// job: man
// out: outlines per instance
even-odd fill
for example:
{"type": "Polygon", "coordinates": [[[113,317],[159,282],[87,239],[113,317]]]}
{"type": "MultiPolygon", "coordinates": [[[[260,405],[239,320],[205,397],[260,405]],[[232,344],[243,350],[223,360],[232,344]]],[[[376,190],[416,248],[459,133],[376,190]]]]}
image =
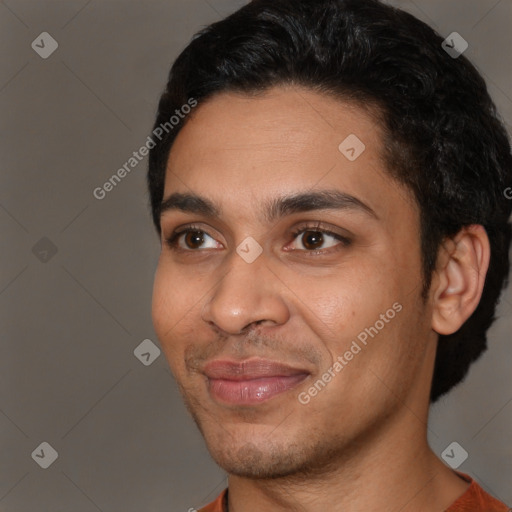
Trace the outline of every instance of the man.
{"type": "Polygon", "coordinates": [[[153,220],[163,245],[154,282],[153,319],[155,329],[186,403],[216,462],[229,474],[228,487],[204,512],[396,510],[403,512],[505,511],[509,508],[485,492],[470,478],[449,468],[429,448],[426,435],[429,405],[463,379],[471,363],[486,349],[486,332],[494,318],[495,305],[508,276],[511,202],[503,194],[512,183],[512,160],[507,136],[482,79],[467,59],[447,53],[440,37],[418,19],[375,0],[256,0],[200,33],[176,60],[160,103],[153,132],[161,140],[150,152],[148,179],[153,220]]]}

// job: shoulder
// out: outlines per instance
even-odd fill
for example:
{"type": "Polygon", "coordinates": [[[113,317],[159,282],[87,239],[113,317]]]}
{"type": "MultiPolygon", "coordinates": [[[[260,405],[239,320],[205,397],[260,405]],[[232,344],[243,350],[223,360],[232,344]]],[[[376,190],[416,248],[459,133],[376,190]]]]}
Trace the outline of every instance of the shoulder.
{"type": "Polygon", "coordinates": [[[457,474],[470,483],[470,485],[464,494],[457,499],[445,512],[510,512],[512,509],[486,492],[477,482],[467,475],[462,473],[457,472],[457,474]]]}
{"type": "Polygon", "coordinates": [[[225,503],[227,496],[227,488],[216,498],[217,499],[199,510],[198,512],[225,512],[226,508],[225,507],[225,503]]]}

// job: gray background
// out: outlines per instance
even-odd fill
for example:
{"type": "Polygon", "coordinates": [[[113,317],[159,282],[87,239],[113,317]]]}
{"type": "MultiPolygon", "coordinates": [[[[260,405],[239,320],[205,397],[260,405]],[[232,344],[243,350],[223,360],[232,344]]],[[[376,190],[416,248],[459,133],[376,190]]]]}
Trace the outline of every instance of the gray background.
{"type": "MultiPolygon", "coordinates": [[[[211,501],[225,486],[225,474],[210,460],[201,437],[183,407],[163,354],[147,367],[132,352],[145,338],[157,342],[150,318],[151,289],[159,246],[150,221],[145,186],[146,158],[102,200],[94,199],[92,189],[102,185],[146,141],[170,65],[196,31],[246,3],[227,0],[75,1],[7,0],[0,2],[0,106],[1,110],[0,235],[0,335],[2,356],[0,360],[0,510],[7,512],[186,511],[211,501]],[[30,46],[43,30],[51,34],[60,46],[48,59],[42,59],[30,46]],[[42,469],[30,455],[44,440],[60,454],[48,469],[42,469]]],[[[459,469],[472,475],[491,493],[512,504],[512,390],[510,336],[512,324],[512,298],[509,290],[500,304],[500,320],[492,327],[489,353],[473,367],[466,382],[433,408],[428,437],[438,455],[454,440],[470,454],[459,469]]],[[[393,2],[432,24],[444,37],[456,30],[469,42],[468,56],[478,64],[510,129],[512,122],[512,0],[408,0],[393,2]]]]}

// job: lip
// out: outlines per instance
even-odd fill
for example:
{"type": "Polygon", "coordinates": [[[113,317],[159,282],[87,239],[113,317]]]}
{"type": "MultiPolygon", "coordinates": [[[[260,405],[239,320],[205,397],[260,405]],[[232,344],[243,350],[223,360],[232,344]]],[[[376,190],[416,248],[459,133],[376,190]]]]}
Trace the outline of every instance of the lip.
{"type": "Polygon", "coordinates": [[[223,403],[233,405],[253,405],[268,401],[272,398],[292,389],[301,383],[310,374],[307,370],[290,366],[283,363],[266,359],[254,358],[241,361],[221,360],[214,360],[205,365],[203,372],[208,379],[208,390],[213,399],[223,403]]]}

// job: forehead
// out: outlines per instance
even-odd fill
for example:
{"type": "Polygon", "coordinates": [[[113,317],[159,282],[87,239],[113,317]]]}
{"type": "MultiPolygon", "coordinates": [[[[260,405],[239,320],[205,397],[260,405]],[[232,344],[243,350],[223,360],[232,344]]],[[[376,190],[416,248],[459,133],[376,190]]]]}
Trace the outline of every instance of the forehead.
{"type": "Polygon", "coordinates": [[[271,158],[283,161],[312,153],[317,156],[328,148],[337,157],[338,144],[350,135],[356,135],[377,152],[381,145],[380,127],[369,111],[359,106],[301,87],[282,85],[256,95],[228,92],[218,93],[195,109],[176,139],[170,154],[169,163],[172,167],[178,152],[182,165],[185,158],[218,161],[218,157],[228,158],[227,150],[236,155],[249,152],[255,158],[267,161],[271,158]],[[186,139],[187,148],[183,148],[182,139],[186,139]]]}
{"type": "Polygon", "coordinates": [[[382,156],[382,130],[376,119],[369,111],[357,105],[295,86],[279,86],[256,96],[230,92],[217,94],[196,108],[176,138],[169,156],[164,195],[164,199],[174,192],[195,193],[208,197],[217,204],[232,204],[240,208],[241,196],[248,202],[256,198],[266,201],[284,193],[297,193],[318,188],[335,188],[357,197],[364,196],[367,204],[376,210],[383,199],[382,190],[389,188],[388,199],[392,189],[404,196],[386,172],[382,156]]]}

